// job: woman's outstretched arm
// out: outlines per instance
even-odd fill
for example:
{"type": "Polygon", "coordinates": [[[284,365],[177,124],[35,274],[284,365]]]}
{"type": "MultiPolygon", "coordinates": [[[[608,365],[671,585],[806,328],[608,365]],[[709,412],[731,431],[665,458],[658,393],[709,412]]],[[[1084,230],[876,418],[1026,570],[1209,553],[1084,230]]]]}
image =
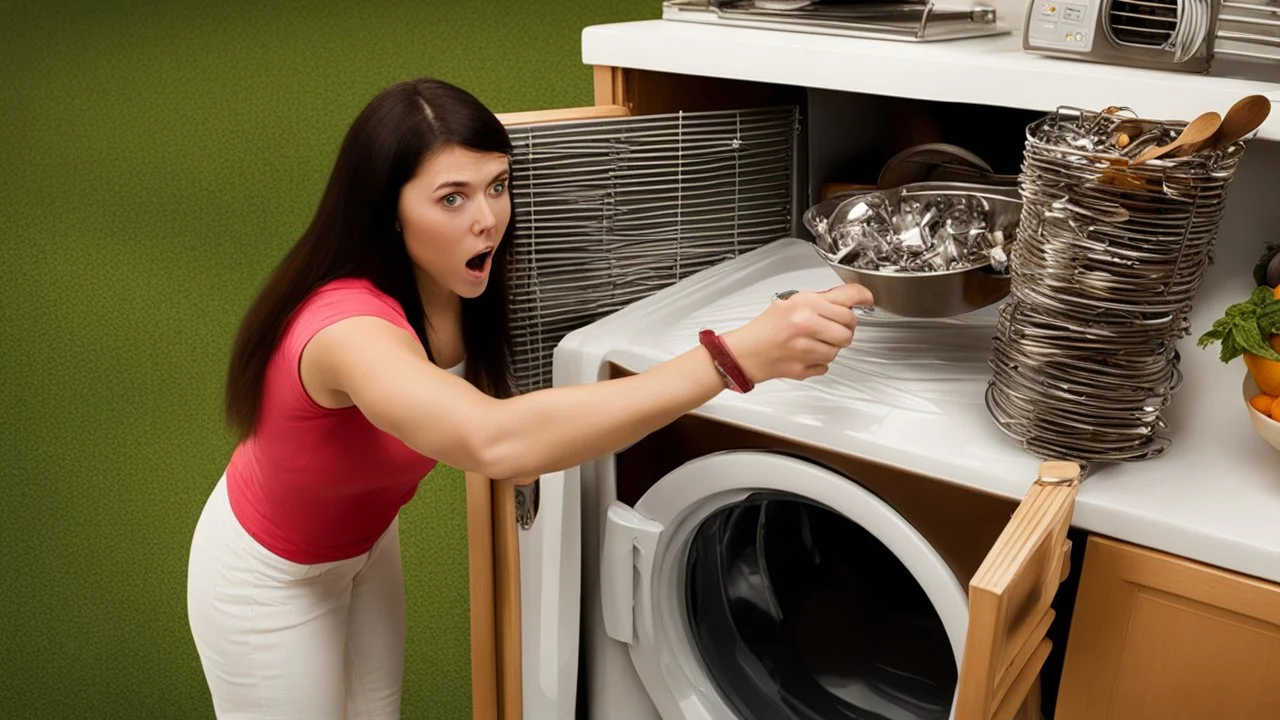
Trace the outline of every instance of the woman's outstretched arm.
{"type": "MultiPolygon", "coordinates": [[[[334,407],[355,404],[373,424],[419,452],[454,467],[502,479],[528,477],[570,467],[623,448],[710,400],[725,388],[709,353],[699,345],[681,355],[634,376],[569,387],[543,389],[501,401],[487,396],[462,379],[433,365],[414,336],[377,317],[352,317],[321,330],[304,349],[301,365],[303,383],[313,397],[329,399],[334,407]]],[[[851,307],[871,303],[870,292],[858,285],[842,285],[823,293],[802,293],[772,305],[747,324],[724,334],[725,343],[754,383],[780,377],[805,378],[824,373],[837,353],[852,342],[856,316],[851,307]]]]}

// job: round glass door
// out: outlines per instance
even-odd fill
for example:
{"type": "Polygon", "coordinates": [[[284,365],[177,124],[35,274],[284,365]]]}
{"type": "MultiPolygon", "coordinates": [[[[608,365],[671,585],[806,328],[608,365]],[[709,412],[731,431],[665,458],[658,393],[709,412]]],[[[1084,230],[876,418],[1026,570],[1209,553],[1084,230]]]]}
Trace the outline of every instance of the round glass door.
{"type": "Polygon", "coordinates": [[[661,477],[633,507],[614,501],[606,517],[601,569],[602,612],[609,637],[628,646],[632,663],[659,716],[671,720],[931,720],[950,718],[968,619],[966,592],[939,554],[893,507],[849,478],[797,457],[758,451],[729,451],[695,458],[661,477]]]}
{"type": "Polygon", "coordinates": [[[782,493],[756,493],[705,518],[692,535],[685,572],[685,609],[694,644],[707,675],[736,716],[746,720],[947,720],[956,688],[957,672],[951,641],[933,604],[907,568],[880,540],[848,518],[806,498],[782,493]]]}

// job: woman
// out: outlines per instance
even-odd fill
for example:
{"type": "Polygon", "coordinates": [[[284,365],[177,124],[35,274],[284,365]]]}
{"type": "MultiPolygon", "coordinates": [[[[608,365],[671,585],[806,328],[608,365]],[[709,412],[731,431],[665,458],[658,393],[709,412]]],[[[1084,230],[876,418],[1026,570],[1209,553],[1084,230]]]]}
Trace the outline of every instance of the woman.
{"type": "Polygon", "coordinates": [[[469,93],[441,81],[425,79],[393,85],[374,98],[349,128],[315,218],[266,284],[244,319],[231,356],[226,399],[228,419],[242,437],[196,526],[189,559],[188,606],[190,625],[219,718],[380,719],[399,717],[404,646],[404,599],[396,514],[437,461],[495,478],[530,478],[616,451],[729,389],[741,391],[772,377],[804,378],[822,374],[840,349],[853,342],[854,306],[872,301],[864,287],[846,284],[820,294],[799,293],[771,305],[752,321],[721,336],[705,331],[685,354],[636,376],[584,386],[548,389],[513,397],[506,278],[511,241],[510,140],[498,119],[469,93]]]}

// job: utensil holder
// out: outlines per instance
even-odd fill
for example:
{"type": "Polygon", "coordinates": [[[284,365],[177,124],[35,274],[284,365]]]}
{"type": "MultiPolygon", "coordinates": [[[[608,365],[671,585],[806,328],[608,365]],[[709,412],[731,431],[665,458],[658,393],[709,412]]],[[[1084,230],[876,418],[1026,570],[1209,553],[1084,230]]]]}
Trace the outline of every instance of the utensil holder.
{"type": "Polygon", "coordinates": [[[1027,127],[1024,162],[1018,183],[1024,201],[1017,238],[1010,255],[1011,292],[1000,310],[989,362],[992,372],[984,400],[996,425],[1038,456],[1102,462],[1143,460],[1158,456],[1170,446],[1162,413],[1182,382],[1176,342],[1190,331],[1189,313],[1211,257],[1231,181],[1246,146],[1242,140],[1218,151],[1128,165],[1130,159],[1151,142],[1166,143],[1178,135],[1187,123],[1136,118],[1122,113],[1061,108],[1027,127]],[[1121,150],[1112,140],[1127,128],[1138,138],[1121,150]]]}

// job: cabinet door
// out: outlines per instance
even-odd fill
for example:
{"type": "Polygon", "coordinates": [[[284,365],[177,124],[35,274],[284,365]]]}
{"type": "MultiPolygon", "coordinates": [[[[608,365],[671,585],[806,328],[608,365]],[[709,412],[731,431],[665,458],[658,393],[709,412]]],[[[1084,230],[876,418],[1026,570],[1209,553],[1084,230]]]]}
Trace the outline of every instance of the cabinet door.
{"type": "MultiPolygon", "coordinates": [[[[477,720],[513,719],[522,717],[521,668],[520,577],[518,521],[515,510],[517,495],[529,492],[531,482],[495,481],[475,473],[466,473],[465,480],[468,521],[472,691],[473,717],[477,720]]],[[[599,105],[588,107],[542,110],[500,114],[499,118],[509,129],[554,122],[626,117],[630,112],[620,105],[599,105]]]]}
{"type": "Polygon", "coordinates": [[[1095,535],[1088,542],[1065,660],[1056,715],[1059,720],[1201,720],[1207,718],[1258,720],[1280,718],[1280,586],[1095,535]]]}
{"type": "Polygon", "coordinates": [[[1020,718],[1039,720],[1039,673],[1052,645],[1045,635],[1055,615],[1050,606],[1058,586],[1068,573],[1070,544],[1066,537],[1073,511],[1081,474],[1080,466],[1069,462],[1053,461],[1043,463],[1038,477],[969,584],[969,620],[955,709],[955,720],[1010,720],[1020,718]]]}
{"type": "MultiPolygon", "coordinates": [[[[517,497],[527,497],[535,486],[533,481],[494,480],[475,473],[465,473],[467,512],[470,598],[471,656],[473,717],[477,720],[513,720],[523,717],[522,662],[519,542],[519,519],[516,511],[517,497]]],[[[555,109],[500,114],[499,119],[512,131],[522,127],[561,122],[626,117],[631,113],[621,105],[600,105],[590,107],[555,109]]],[[[563,488],[552,485],[553,501],[564,499],[563,488]]]]}
{"type": "MultiPolygon", "coordinates": [[[[566,334],[701,270],[788,234],[795,216],[794,181],[797,152],[798,109],[794,106],[636,115],[619,104],[501,115],[513,142],[512,185],[516,231],[507,268],[517,390],[525,392],[552,385],[552,350],[566,334]]],[[[471,597],[473,701],[475,718],[572,718],[576,692],[579,616],[581,499],[575,471],[533,479],[496,481],[469,473],[467,480],[471,597]]]]}

